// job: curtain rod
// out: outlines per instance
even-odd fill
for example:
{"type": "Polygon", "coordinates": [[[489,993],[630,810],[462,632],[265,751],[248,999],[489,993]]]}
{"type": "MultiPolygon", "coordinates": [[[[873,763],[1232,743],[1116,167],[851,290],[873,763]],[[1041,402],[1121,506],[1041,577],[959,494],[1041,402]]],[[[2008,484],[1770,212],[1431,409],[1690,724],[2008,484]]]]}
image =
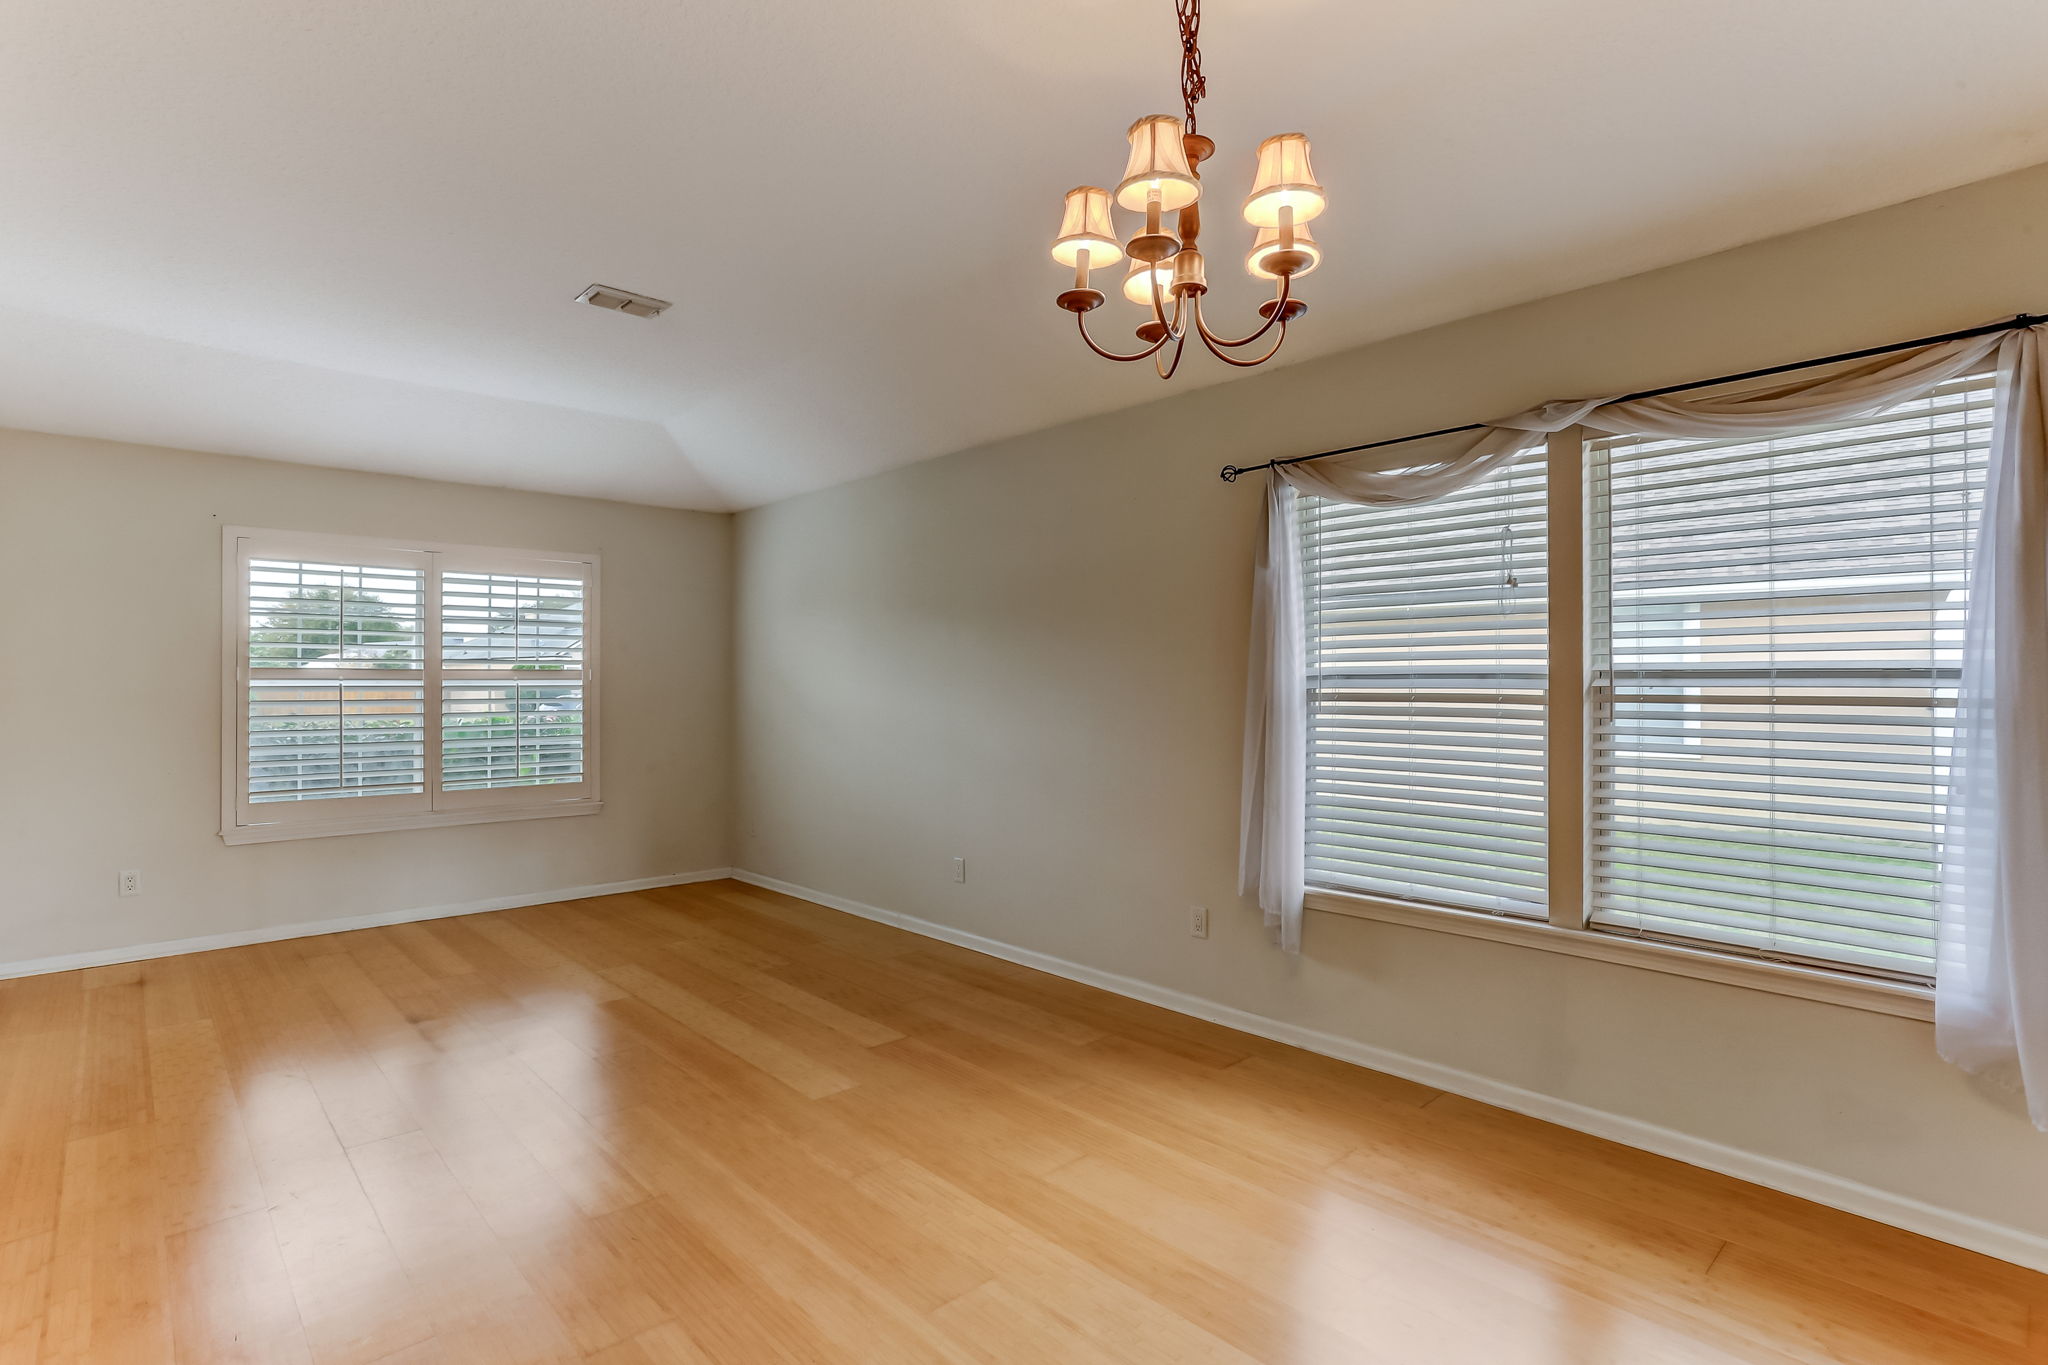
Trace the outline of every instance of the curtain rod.
{"type": "MultiPolygon", "coordinates": [[[[1925,346],[2047,324],[2048,315],[2022,314],[2012,319],[1946,333],[1707,379],[1676,384],[1627,394],[1611,401],[1618,402],[1645,399],[1781,374],[1809,368],[1879,356],[1925,346]]],[[[1235,482],[1240,475],[1268,469],[1454,434],[1483,430],[1488,423],[1476,422],[1294,457],[1275,459],[1249,467],[1225,466],[1218,474],[1225,482],[1235,482]]]]}

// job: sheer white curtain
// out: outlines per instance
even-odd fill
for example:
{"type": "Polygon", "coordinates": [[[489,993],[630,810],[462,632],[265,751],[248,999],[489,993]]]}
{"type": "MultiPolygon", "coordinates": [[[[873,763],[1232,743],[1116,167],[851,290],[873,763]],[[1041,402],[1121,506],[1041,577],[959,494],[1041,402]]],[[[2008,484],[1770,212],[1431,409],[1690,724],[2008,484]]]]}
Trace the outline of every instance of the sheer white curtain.
{"type": "Polygon", "coordinates": [[[1308,705],[1300,556],[1293,501],[1301,493],[1376,506],[1428,502],[1488,477],[1567,426],[1676,438],[1757,435],[1855,419],[1913,399],[1996,358],[1999,385],[1983,526],[1975,554],[1943,888],[1937,997],[1937,1044],[1957,1064],[2025,1087],[2037,1125],[2048,1128],[2048,387],[2043,387],[2040,328],[1936,344],[1814,373],[1788,383],[1732,394],[1684,394],[1637,400],[1563,400],[1500,420],[1456,442],[1386,448],[1274,469],[1255,590],[1254,634],[1248,694],[1241,857],[1241,890],[1256,897],[1281,947],[1298,951],[1303,897],[1308,705]]]}
{"type": "Polygon", "coordinates": [[[1997,393],[1983,513],[1973,563],[1943,874],[1936,985],[1937,1045],[1944,1059],[2023,1093],[2034,1126],[2048,1132],[2048,389],[2044,389],[2040,328],[2007,334],[1999,348],[1997,393]]]}

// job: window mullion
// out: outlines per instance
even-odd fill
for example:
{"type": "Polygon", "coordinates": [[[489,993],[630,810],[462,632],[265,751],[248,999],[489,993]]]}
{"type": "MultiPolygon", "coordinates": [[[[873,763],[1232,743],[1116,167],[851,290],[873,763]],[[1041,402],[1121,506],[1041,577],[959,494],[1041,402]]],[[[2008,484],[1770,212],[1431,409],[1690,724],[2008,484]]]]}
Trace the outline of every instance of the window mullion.
{"type": "Polygon", "coordinates": [[[1587,918],[1588,829],[1590,804],[1587,763],[1589,694],[1585,427],[1574,426],[1550,435],[1547,442],[1548,567],[1546,733],[1546,772],[1548,921],[1560,928],[1583,929],[1587,918]]]}

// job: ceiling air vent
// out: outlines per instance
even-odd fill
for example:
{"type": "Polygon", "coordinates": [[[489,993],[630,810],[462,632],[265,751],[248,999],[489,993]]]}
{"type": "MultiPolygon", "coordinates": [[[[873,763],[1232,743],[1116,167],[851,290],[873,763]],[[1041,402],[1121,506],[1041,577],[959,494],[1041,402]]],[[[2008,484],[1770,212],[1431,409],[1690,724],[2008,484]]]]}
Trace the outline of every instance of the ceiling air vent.
{"type": "Polygon", "coordinates": [[[601,308],[622,312],[638,317],[656,317],[671,306],[670,302],[608,286],[593,284],[577,296],[579,300],[601,308]]]}

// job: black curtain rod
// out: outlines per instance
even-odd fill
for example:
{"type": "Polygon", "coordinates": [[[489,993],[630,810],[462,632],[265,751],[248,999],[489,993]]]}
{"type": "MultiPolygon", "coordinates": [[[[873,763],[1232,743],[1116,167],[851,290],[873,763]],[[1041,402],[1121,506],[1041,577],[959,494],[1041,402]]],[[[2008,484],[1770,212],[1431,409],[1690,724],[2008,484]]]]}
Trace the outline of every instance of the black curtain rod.
{"type": "MultiPolygon", "coordinates": [[[[1633,401],[1777,375],[1814,367],[1863,359],[1945,342],[2048,324],[2048,315],[2020,314],[2009,320],[1931,336],[1733,374],[1631,393],[1611,401],[1633,401]]],[[[1249,467],[1225,466],[1219,473],[1225,482],[1234,482],[1241,475],[1267,469],[1454,434],[1482,430],[1489,424],[1476,422],[1295,457],[1275,459],[1249,467]]]]}

